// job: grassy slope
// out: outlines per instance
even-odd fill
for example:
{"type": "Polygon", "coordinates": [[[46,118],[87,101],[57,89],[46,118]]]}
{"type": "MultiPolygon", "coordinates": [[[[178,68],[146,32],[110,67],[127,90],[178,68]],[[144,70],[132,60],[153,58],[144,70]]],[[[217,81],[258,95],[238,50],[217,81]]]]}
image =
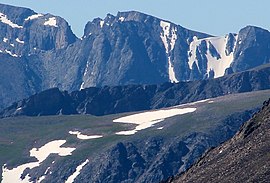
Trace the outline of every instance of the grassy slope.
{"type": "MultiPolygon", "coordinates": [[[[66,145],[77,147],[72,156],[68,157],[60,158],[59,161],[69,158],[76,160],[80,160],[88,158],[102,151],[120,141],[129,141],[140,138],[145,138],[151,136],[161,136],[165,137],[172,136],[185,136],[192,132],[207,132],[219,125],[221,120],[233,113],[238,112],[257,107],[270,96],[270,90],[256,92],[237,94],[213,99],[214,103],[208,103],[208,102],[196,104],[197,110],[193,113],[180,116],[175,116],[164,121],[151,128],[139,132],[132,136],[118,136],[113,133],[126,129],[132,129],[132,125],[112,123],[113,119],[133,113],[118,114],[98,117],[87,115],[61,116],[27,117],[6,118],[0,120],[0,166],[6,163],[9,168],[19,165],[26,162],[35,161],[29,157],[29,150],[35,147],[41,146],[52,140],[68,140],[66,145]],[[77,129],[89,135],[94,134],[102,134],[104,137],[100,139],[90,140],[78,140],[75,136],[68,134],[68,130],[75,130],[77,129]],[[164,126],[164,130],[156,130],[160,126],[164,126]]],[[[186,105],[187,107],[192,105],[186,105]]]]}

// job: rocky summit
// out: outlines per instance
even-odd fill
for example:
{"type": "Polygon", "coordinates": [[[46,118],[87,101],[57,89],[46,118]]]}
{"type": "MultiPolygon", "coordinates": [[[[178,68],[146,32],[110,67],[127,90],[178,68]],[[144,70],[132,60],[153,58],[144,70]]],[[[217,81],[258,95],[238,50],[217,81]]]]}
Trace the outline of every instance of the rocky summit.
{"type": "Polygon", "coordinates": [[[77,38],[66,21],[61,17],[49,14],[41,14],[29,9],[0,4],[0,106],[0,110],[14,102],[46,89],[57,87],[63,90],[72,91],[91,87],[95,87],[137,84],[159,84],[165,82],[177,83],[183,81],[189,81],[216,78],[229,74],[247,70],[269,62],[270,55],[270,32],[258,27],[248,26],[242,29],[237,33],[229,33],[224,36],[212,36],[207,34],[189,30],[172,22],[134,11],[126,12],[120,12],[116,15],[108,14],[104,19],[98,18],[88,22],[85,27],[84,34],[81,38],[77,38]]]}

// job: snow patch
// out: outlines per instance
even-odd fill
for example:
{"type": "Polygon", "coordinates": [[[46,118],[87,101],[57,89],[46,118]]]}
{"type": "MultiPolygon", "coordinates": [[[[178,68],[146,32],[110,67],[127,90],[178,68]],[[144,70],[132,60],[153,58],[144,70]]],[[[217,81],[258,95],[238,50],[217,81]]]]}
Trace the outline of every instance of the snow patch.
{"type": "Polygon", "coordinates": [[[125,19],[124,17],[119,17],[119,19],[122,23],[125,19]]]}
{"type": "Polygon", "coordinates": [[[175,43],[177,39],[177,28],[172,25],[171,24],[171,23],[163,21],[160,21],[160,25],[162,29],[162,31],[160,34],[160,36],[165,48],[167,56],[168,56],[168,70],[169,78],[172,83],[176,83],[179,82],[176,78],[173,65],[172,62],[172,50],[174,49],[175,43]]]}
{"type": "Polygon", "coordinates": [[[100,23],[100,27],[102,28],[104,24],[104,20],[101,20],[100,23]]]}
{"type": "Polygon", "coordinates": [[[3,38],[3,42],[7,43],[8,41],[8,39],[7,38],[3,38]]]}
{"type": "MultiPolygon", "coordinates": [[[[82,81],[85,77],[88,71],[89,66],[89,62],[86,63],[86,69],[85,67],[84,73],[82,79],[82,81]]],[[[81,84],[80,89],[81,90],[85,88],[84,86],[85,84],[84,80],[81,84]]]]}
{"type": "Polygon", "coordinates": [[[220,149],[219,154],[223,152],[223,150],[221,150],[220,149]]]}
{"type": "Polygon", "coordinates": [[[46,176],[48,173],[50,169],[50,167],[48,167],[45,172],[44,175],[41,176],[37,181],[37,183],[41,183],[46,177],[46,176]]]}
{"type": "Polygon", "coordinates": [[[5,49],[5,52],[12,56],[13,57],[18,57],[18,55],[14,54],[9,50],[5,49]]]}
{"type": "Polygon", "coordinates": [[[85,140],[94,139],[101,138],[104,136],[100,135],[93,135],[87,136],[89,135],[83,135],[81,132],[77,131],[69,131],[69,134],[74,135],[76,135],[78,139],[85,140]]]}
{"type": "Polygon", "coordinates": [[[84,89],[84,82],[82,82],[82,84],[80,86],[80,90],[84,89]]]}
{"type": "Polygon", "coordinates": [[[22,107],[20,107],[15,110],[18,111],[22,110],[22,107]]]}
{"type": "Polygon", "coordinates": [[[137,125],[135,129],[133,130],[117,132],[116,134],[119,135],[132,135],[138,132],[138,131],[146,129],[152,127],[153,125],[163,121],[167,118],[188,113],[194,112],[197,109],[195,108],[171,108],[173,109],[159,110],[153,111],[140,113],[123,117],[113,120],[113,122],[120,123],[135,124],[137,125]]]}
{"type": "Polygon", "coordinates": [[[48,20],[44,23],[45,27],[46,25],[49,26],[58,27],[57,24],[57,22],[56,17],[50,17],[52,18],[48,18],[50,19],[48,20]]]}
{"type": "Polygon", "coordinates": [[[2,183],[10,183],[14,182],[19,183],[28,183],[30,182],[29,178],[30,179],[29,175],[28,175],[23,179],[20,178],[22,173],[23,173],[26,168],[32,169],[33,168],[39,166],[39,162],[33,162],[31,163],[27,163],[19,166],[10,170],[4,165],[2,168],[2,183]]]}
{"type": "Polygon", "coordinates": [[[50,154],[58,154],[60,156],[66,156],[71,155],[71,154],[76,148],[61,147],[65,142],[66,144],[66,140],[54,140],[56,141],[52,141],[46,144],[40,148],[34,148],[31,150],[30,151],[30,156],[36,157],[37,158],[39,162],[43,162],[50,154]]]}
{"type": "Polygon", "coordinates": [[[29,183],[30,181],[30,176],[28,175],[23,179],[20,178],[25,169],[29,168],[30,169],[37,167],[51,154],[57,154],[60,156],[66,156],[71,155],[71,154],[75,149],[76,148],[60,147],[67,141],[65,140],[56,140],[50,142],[39,148],[33,148],[30,152],[30,156],[34,157],[39,161],[35,162],[32,162],[24,164],[10,170],[4,165],[2,168],[2,183],[18,182],[19,183],[29,183]]]}
{"type": "Polygon", "coordinates": [[[169,71],[169,78],[171,82],[171,83],[175,83],[179,82],[176,78],[174,70],[174,68],[171,61],[171,57],[169,55],[168,59],[169,69],[168,67],[169,71]]]}
{"type": "Polygon", "coordinates": [[[38,179],[37,182],[38,183],[40,183],[47,177],[44,175],[38,179]]]}
{"type": "Polygon", "coordinates": [[[85,165],[89,162],[88,158],[87,160],[77,167],[75,172],[69,177],[68,178],[65,182],[66,183],[73,183],[75,179],[80,173],[80,172],[85,165]]]}
{"type": "Polygon", "coordinates": [[[23,26],[20,26],[14,23],[7,18],[7,15],[6,15],[2,13],[0,13],[0,20],[1,22],[6,24],[13,28],[23,28],[23,26]]]}
{"type": "Polygon", "coordinates": [[[167,40],[169,36],[170,30],[170,24],[169,22],[161,21],[160,20],[160,25],[162,28],[163,32],[161,32],[160,36],[164,45],[166,52],[167,53],[169,53],[169,47],[168,40],[167,40]]]}
{"type": "Polygon", "coordinates": [[[189,105],[193,105],[201,103],[204,103],[210,100],[208,99],[203,99],[205,100],[200,100],[195,102],[189,103],[189,105]]]}
{"type": "MultiPolygon", "coordinates": [[[[191,42],[188,55],[189,55],[189,62],[188,60],[189,68],[192,69],[193,62],[195,62],[198,68],[201,69],[198,65],[198,61],[196,57],[196,52],[198,47],[201,45],[202,41],[206,41],[207,47],[207,52],[205,55],[207,59],[207,72],[209,75],[210,71],[214,71],[214,78],[216,78],[224,76],[226,69],[229,68],[233,60],[233,56],[234,50],[232,52],[228,55],[226,55],[226,45],[228,41],[228,36],[224,36],[222,37],[212,37],[201,39],[196,38],[198,37],[193,37],[193,41],[191,42]],[[211,55],[209,48],[211,43],[221,57],[217,59],[217,58],[211,55]]],[[[235,35],[235,39],[236,41],[238,37],[238,35],[235,35]]],[[[235,40],[234,48],[233,49],[235,49],[236,44],[235,40]]]]}
{"type": "Polygon", "coordinates": [[[42,14],[35,14],[33,15],[32,15],[25,19],[25,21],[27,21],[39,18],[40,17],[45,16],[42,14]]]}
{"type": "Polygon", "coordinates": [[[24,44],[24,41],[23,41],[18,38],[16,38],[16,42],[21,43],[19,44],[24,44]]]}

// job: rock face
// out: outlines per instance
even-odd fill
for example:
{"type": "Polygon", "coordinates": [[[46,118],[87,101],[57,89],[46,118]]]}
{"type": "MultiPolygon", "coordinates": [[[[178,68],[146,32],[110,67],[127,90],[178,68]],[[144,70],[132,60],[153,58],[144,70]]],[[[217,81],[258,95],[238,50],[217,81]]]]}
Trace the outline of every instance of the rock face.
{"type": "Polygon", "coordinates": [[[109,14],[103,19],[98,18],[86,24],[83,37],[79,39],[73,34],[67,22],[60,17],[47,14],[39,14],[29,9],[16,7],[0,4],[0,58],[0,110],[14,102],[27,97],[37,92],[54,87],[58,87],[62,90],[72,91],[95,86],[101,87],[106,85],[110,86],[136,84],[157,84],[165,82],[192,81],[218,77],[235,72],[243,71],[269,62],[270,47],[269,42],[269,32],[260,28],[250,26],[242,29],[238,34],[230,33],[226,36],[216,37],[186,29],[181,26],[138,12],[120,12],[114,16],[109,14]]]}
{"type": "Polygon", "coordinates": [[[169,182],[240,182],[268,182],[270,179],[270,155],[269,157],[270,147],[269,143],[270,135],[270,123],[269,119],[270,115],[270,104],[269,106],[270,99],[264,103],[263,108],[257,113],[248,122],[243,125],[238,133],[230,140],[224,143],[220,146],[210,151],[185,173],[180,176],[170,180],[169,182]]]}
{"type": "Polygon", "coordinates": [[[220,96],[227,94],[246,92],[268,89],[270,88],[270,82],[269,78],[270,72],[270,65],[266,65],[263,67],[214,79],[189,82],[181,82],[176,84],[170,83],[166,83],[159,85],[134,85],[98,88],[92,87],[79,91],[75,91],[70,93],[61,91],[57,88],[47,90],[23,100],[15,103],[1,112],[0,113],[0,117],[6,117],[24,115],[32,116],[45,115],[68,114],[83,114],[102,115],[126,112],[155,109],[173,106],[194,101],[220,96]]]}

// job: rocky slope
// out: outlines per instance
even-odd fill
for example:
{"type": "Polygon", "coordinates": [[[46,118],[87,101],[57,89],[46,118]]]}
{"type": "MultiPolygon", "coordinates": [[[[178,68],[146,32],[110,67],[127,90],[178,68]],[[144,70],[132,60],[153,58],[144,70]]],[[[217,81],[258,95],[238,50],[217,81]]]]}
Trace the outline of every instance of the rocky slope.
{"type": "Polygon", "coordinates": [[[227,74],[246,70],[269,62],[269,48],[270,32],[257,27],[249,26],[244,28],[237,34],[230,33],[226,36],[216,37],[186,29],[179,25],[138,12],[119,12],[116,16],[108,14],[104,19],[97,18],[87,24],[82,38],[78,39],[72,32],[67,22],[60,17],[48,14],[39,14],[29,9],[16,7],[0,4],[0,55],[0,110],[14,102],[49,88],[58,87],[62,90],[72,91],[94,86],[140,84],[156,84],[166,82],[172,82],[198,80],[209,78],[216,78],[227,74]]]}
{"type": "Polygon", "coordinates": [[[261,110],[257,113],[247,122],[243,125],[238,133],[230,140],[224,143],[220,146],[211,150],[207,153],[193,166],[186,172],[180,176],[170,180],[169,182],[181,183],[186,182],[257,182],[268,182],[270,179],[270,147],[269,143],[270,135],[270,123],[269,119],[270,115],[270,100],[267,100],[261,110]]]}
{"type": "Polygon", "coordinates": [[[47,90],[23,100],[15,103],[1,112],[0,111],[0,116],[4,117],[24,115],[32,116],[64,114],[83,114],[102,115],[143,110],[147,110],[173,106],[189,102],[235,93],[239,93],[252,91],[269,89],[270,83],[269,77],[270,73],[270,65],[265,65],[261,67],[247,71],[226,76],[220,78],[200,81],[186,82],[181,82],[176,84],[168,83],[157,85],[135,85],[97,88],[93,87],[69,93],[61,91],[57,88],[47,90]]]}

